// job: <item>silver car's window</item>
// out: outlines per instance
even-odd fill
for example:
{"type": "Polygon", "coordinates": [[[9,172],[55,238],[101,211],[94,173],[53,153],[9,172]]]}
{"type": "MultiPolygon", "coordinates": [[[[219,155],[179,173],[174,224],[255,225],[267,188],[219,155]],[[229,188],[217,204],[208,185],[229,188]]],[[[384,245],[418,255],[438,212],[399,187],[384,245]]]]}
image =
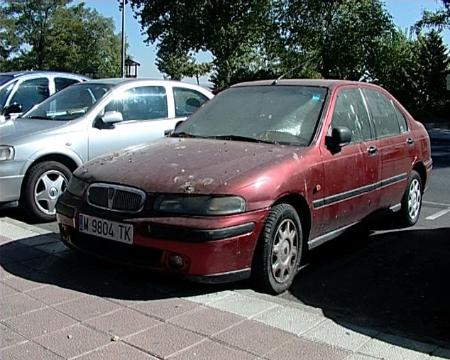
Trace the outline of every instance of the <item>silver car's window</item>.
{"type": "Polygon", "coordinates": [[[111,89],[112,85],[108,84],[94,83],[84,83],[71,86],[57,93],[53,96],[40,104],[35,108],[26,114],[25,114],[24,118],[40,119],[64,121],[75,119],[85,114],[111,89]]]}
{"type": "Polygon", "coordinates": [[[275,85],[273,86],[254,86],[230,88],[219,94],[196,112],[185,122],[178,127],[173,136],[181,135],[214,138],[224,138],[232,140],[256,141],[297,145],[308,145],[312,138],[321,115],[327,92],[326,88],[309,86],[293,86],[275,85]]]}
{"type": "Polygon", "coordinates": [[[77,83],[79,83],[79,80],[74,79],[70,78],[55,77],[54,81],[55,83],[55,91],[58,92],[71,85],[77,83]]]}
{"type": "Polygon", "coordinates": [[[168,116],[167,98],[165,88],[161,86],[146,86],[133,88],[121,93],[106,106],[105,111],[117,111],[121,113],[124,121],[139,120],[148,120],[164,118],[168,116]]]}
{"type": "Polygon", "coordinates": [[[14,78],[14,76],[10,75],[4,75],[0,74],[0,86],[6,83],[14,78]]]}
{"type": "Polygon", "coordinates": [[[15,81],[11,83],[0,88],[0,110],[1,112],[3,108],[7,100],[7,99],[11,92],[17,81],[15,81]]]}
{"type": "Polygon", "coordinates": [[[22,112],[25,112],[32,108],[34,105],[39,103],[49,97],[49,80],[45,77],[22,81],[24,82],[20,83],[16,91],[13,95],[9,103],[12,104],[16,103],[22,106],[22,112]]]}
{"type": "Polygon", "coordinates": [[[206,96],[197,91],[191,89],[175,87],[174,86],[173,91],[175,106],[175,117],[185,117],[190,115],[198,109],[202,104],[208,100],[206,96]]]}

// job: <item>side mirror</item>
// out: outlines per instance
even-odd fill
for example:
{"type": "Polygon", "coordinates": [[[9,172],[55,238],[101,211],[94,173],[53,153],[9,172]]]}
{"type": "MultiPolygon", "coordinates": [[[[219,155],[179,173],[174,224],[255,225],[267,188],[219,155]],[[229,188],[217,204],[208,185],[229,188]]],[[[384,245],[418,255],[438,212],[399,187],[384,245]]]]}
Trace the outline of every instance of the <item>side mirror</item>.
{"type": "Polygon", "coordinates": [[[164,136],[166,137],[170,137],[175,130],[183,123],[183,120],[179,120],[181,121],[178,121],[175,125],[174,129],[165,130],[164,132],[164,136]]]}
{"type": "Polygon", "coordinates": [[[101,119],[104,124],[108,125],[123,121],[123,117],[121,112],[115,111],[106,111],[102,117],[101,115],[101,119]]]}
{"type": "Polygon", "coordinates": [[[339,149],[347,145],[351,142],[352,136],[351,130],[349,128],[345,127],[339,127],[332,128],[332,132],[331,137],[327,138],[328,142],[328,146],[329,146],[335,149],[339,149]]]}
{"type": "Polygon", "coordinates": [[[12,114],[18,114],[22,113],[22,105],[17,103],[13,103],[3,109],[3,114],[6,117],[12,114]]]}

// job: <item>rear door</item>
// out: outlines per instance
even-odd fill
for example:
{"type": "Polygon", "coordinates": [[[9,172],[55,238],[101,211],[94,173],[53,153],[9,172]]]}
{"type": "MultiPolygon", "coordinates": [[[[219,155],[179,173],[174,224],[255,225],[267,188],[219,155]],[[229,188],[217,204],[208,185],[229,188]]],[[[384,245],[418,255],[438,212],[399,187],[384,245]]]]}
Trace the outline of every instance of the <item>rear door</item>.
{"type": "Polygon", "coordinates": [[[380,167],[379,158],[376,153],[368,159],[367,152],[372,140],[373,135],[366,107],[360,90],[356,87],[346,87],[338,90],[331,123],[327,133],[330,137],[333,127],[348,127],[352,133],[352,142],[335,152],[324,144],[321,150],[324,165],[325,183],[324,198],[319,201],[314,201],[314,208],[323,207],[321,234],[326,233],[333,230],[344,227],[360,220],[370,213],[375,206],[372,190],[378,180],[380,167]]]}
{"type": "Polygon", "coordinates": [[[116,94],[99,114],[90,130],[89,139],[89,159],[105,153],[115,151],[133,145],[139,145],[164,136],[164,130],[173,129],[177,120],[174,118],[169,118],[169,103],[167,97],[167,90],[165,86],[149,86],[134,87],[124,91],[120,91],[116,94]],[[107,111],[119,111],[122,115],[123,121],[108,126],[104,126],[100,119],[101,115],[107,111]]]}
{"type": "Polygon", "coordinates": [[[413,141],[405,120],[393,101],[393,100],[380,91],[374,89],[364,88],[363,90],[374,128],[376,137],[376,141],[374,145],[378,151],[381,163],[381,177],[378,191],[379,199],[379,206],[384,208],[399,204],[406,186],[407,177],[412,165],[413,159],[410,158],[410,150],[413,146],[413,141]]]}

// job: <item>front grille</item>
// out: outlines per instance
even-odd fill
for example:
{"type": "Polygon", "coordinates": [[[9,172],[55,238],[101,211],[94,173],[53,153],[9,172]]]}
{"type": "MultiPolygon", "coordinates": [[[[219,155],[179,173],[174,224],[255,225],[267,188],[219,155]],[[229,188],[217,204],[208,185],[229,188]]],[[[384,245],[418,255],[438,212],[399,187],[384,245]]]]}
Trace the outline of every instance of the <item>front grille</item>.
{"type": "Polygon", "coordinates": [[[142,190],[118,185],[99,183],[93,183],[88,190],[88,203],[92,206],[108,210],[120,212],[135,213],[141,211],[145,201],[145,194],[142,190]]]}

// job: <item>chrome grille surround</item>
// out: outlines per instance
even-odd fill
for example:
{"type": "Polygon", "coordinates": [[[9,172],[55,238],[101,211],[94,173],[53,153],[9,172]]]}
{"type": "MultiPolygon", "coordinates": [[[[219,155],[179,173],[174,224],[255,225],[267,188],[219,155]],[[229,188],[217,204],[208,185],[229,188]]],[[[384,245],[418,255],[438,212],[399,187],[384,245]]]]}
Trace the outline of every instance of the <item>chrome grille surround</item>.
{"type": "Polygon", "coordinates": [[[143,209],[146,197],[146,193],[142,190],[130,187],[112,184],[102,183],[92,183],[87,190],[87,201],[89,205],[105,210],[124,213],[138,213],[143,209]]]}

